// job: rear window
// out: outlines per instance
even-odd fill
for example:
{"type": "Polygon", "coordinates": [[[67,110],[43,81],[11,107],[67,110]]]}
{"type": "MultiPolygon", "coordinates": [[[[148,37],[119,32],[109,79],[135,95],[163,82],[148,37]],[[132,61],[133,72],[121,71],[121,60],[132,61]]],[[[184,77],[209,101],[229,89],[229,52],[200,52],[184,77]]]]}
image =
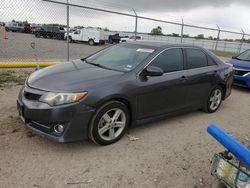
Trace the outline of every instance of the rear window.
{"type": "Polygon", "coordinates": [[[191,49],[186,49],[186,51],[187,63],[188,69],[192,69],[197,68],[206,67],[208,65],[207,58],[206,54],[201,50],[197,49],[193,49],[189,48],[191,49]]]}

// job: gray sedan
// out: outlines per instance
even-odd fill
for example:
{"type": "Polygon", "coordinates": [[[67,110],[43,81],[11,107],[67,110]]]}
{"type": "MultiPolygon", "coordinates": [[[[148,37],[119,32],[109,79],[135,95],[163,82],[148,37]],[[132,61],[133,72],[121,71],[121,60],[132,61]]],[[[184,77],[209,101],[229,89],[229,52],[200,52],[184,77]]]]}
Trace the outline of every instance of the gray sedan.
{"type": "Polygon", "coordinates": [[[119,140],[131,125],[151,121],[182,112],[201,109],[209,113],[215,112],[224,100],[230,95],[233,76],[233,69],[231,65],[226,64],[210,52],[202,48],[184,45],[169,44],[158,42],[151,42],[141,41],[124,43],[109,47],[83,59],[64,63],[42,69],[33,73],[27,80],[18,97],[17,105],[20,116],[28,127],[38,134],[58,142],[68,142],[90,138],[94,142],[101,145],[111,144],[119,140]]]}

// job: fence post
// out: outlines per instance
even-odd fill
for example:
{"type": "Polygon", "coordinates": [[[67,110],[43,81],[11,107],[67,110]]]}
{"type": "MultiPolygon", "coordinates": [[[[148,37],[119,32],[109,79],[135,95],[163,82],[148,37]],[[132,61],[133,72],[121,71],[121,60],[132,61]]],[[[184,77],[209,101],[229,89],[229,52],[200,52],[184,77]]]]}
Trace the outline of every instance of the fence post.
{"type": "Polygon", "coordinates": [[[181,43],[183,43],[183,39],[184,25],[184,21],[182,17],[182,19],[181,32],[181,43]]]}
{"type": "Polygon", "coordinates": [[[216,25],[218,29],[218,33],[215,47],[215,51],[217,51],[218,43],[220,39],[220,34],[221,30],[219,26],[217,25],[216,25]]]}
{"type": "Polygon", "coordinates": [[[242,46],[244,42],[245,33],[243,29],[241,29],[242,31],[242,38],[239,46],[238,53],[242,52],[241,51],[242,46]]]}
{"type": "Polygon", "coordinates": [[[69,61],[69,1],[67,0],[67,61],[69,61]]]}
{"type": "Polygon", "coordinates": [[[135,13],[135,19],[136,17],[135,22],[135,29],[134,36],[135,36],[134,40],[136,41],[137,33],[138,19],[138,16],[135,10],[133,8],[134,15],[135,13]]]}

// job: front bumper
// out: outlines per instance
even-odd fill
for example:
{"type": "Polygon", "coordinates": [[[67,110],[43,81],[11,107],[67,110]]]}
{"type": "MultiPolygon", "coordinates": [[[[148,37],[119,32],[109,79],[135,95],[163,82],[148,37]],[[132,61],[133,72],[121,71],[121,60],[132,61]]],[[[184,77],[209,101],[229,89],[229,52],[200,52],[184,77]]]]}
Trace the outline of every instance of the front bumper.
{"type": "Polygon", "coordinates": [[[241,87],[250,88],[250,73],[246,74],[242,76],[238,75],[234,75],[234,80],[233,84],[241,87]]]}
{"type": "Polygon", "coordinates": [[[57,142],[69,142],[86,139],[88,136],[88,126],[91,118],[96,109],[85,105],[80,102],[78,103],[56,106],[52,107],[47,104],[40,102],[33,97],[28,98],[25,93],[31,93],[35,95],[41,95],[46,92],[38,90],[33,89],[26,86],[22,88],[19,94],[17,101],[17,107],[19,114],[21,118],[25,123],[25,125],[29,128],[35,133],[42,136],[57,142]],[[63,133],[59,134],[54,131],[54,124],[62,124],[65,128],[63,133]]]}

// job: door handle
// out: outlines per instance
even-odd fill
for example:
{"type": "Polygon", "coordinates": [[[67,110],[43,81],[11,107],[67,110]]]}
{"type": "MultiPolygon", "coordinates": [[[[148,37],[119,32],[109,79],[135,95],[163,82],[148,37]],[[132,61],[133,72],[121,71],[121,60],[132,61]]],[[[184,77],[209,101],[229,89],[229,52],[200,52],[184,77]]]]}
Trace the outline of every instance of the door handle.
{"type": "Polygon", "coordinates": [[[207,75],[213,75],[217,74],[217,73],[216,69],[215,71],[209,72],[208,71],[207,75]]]}
{"type": "Polygon", "coordinates": [[[180,79],[181,82],[185,82],[189,79],[185,76],[182,76],[180,79]]]}

